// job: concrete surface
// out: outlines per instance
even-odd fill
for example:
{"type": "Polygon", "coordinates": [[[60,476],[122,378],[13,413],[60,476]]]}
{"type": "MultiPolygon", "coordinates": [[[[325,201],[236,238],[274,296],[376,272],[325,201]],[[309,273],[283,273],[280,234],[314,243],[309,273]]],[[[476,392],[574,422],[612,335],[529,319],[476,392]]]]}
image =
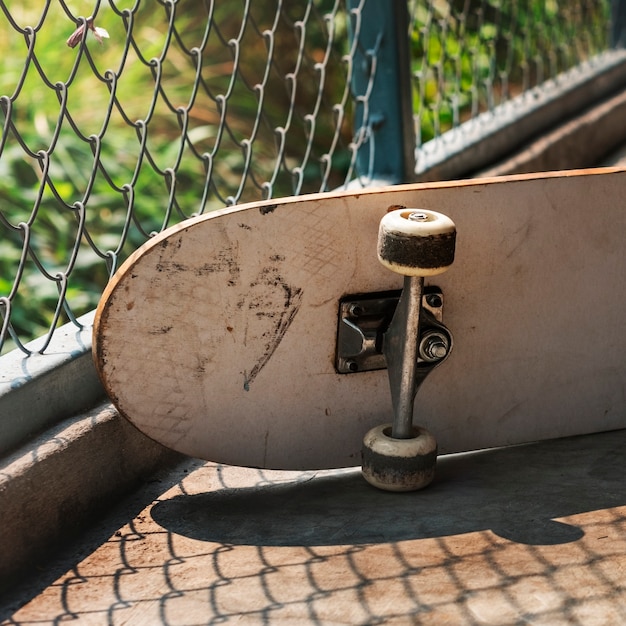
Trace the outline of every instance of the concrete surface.
{"type": "Polygon", "coordinates": [[[423,492],[396,494],[382,493],[365,484],[356,469],[318,472],[274,472],[230,467],[188,460],[127,498],[81,537],[67,544],[61,558],[33,569],[31,579],[0,602],[0,625],[52,624],[68,621],[78,624],[378,624],[626,624],[626,482],[624,478],[625,430],[607,433],[440,458],[437,481],[423,492]]]}
{"type": "Polygon", "coordinates": [[[626,138],[626,91],[613,96],[542,134],[516,153],[508,156],[497,164],[481,170],[474,175],[484,177],[523,173],[566,169],[587,168],[593,165],[614,166],[623,165],[623,161],[612,152],[622,149],[626,138]]]}
{"type": "Polygon", "coordinates": [[[66,419],[7,456],[0,459],[0,592],[14,581],[21,573],[37,566],[57,545],[91,522],[123,494],[127,493],[165,462],[180,458],[143,435],[117,414],[107,402],[79,416],[66,419]]]}
{"type": "Polygon", "coordinates": [[[91,339],[94,311],[78,318],[79,328],[73,323],[68,323],[56,329],[49,343],[46,335],[27,344],[30,355],[16,349],[0,357],[0,458],[5,456],[46,429],[66,418],[88,410],[101,403],[106,396],[95,369],[91,353],[91,339]]]}

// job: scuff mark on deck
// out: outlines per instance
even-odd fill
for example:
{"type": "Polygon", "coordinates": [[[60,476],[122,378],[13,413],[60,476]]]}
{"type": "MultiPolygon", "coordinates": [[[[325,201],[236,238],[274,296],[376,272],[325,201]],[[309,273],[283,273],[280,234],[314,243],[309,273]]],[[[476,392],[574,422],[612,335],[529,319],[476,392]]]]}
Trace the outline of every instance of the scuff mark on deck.
{"type": "Polygon", "coordinates": [[[281,273],[277,262],[284,261],[284,257],[275,256],[270,259],[274,264],[263,268],[254,281],[250,285],[250,291],[247,297],[238,303],[238,308],[246,308],[249,314],[248,324],[257,340],[262,340],[260,354],[255,355],[255,361],[252,367],[244,372],[244,390],[249,390],[250,386],[275,352],[300,309],[303,293],[302,289],[288,284],[281,273]]]}
{"type": "Polygon", "coordinates": [[[247,381],[249,386],[267,363],[275,352],[299,310],[302,294],[302,290],[298,289],[292,291],[290,288],[286,287],[288,294],[286,301],[285,309],[278,313],[278,317],[277,322],[261,356],[249,372],[247,381]]]}
{"type": "Polygon", "coordinates": [[[276,204],[272,204],[270,205],[265,205],[260,207],[259,210],[261,214],[262,215],[266,215],[271,213],[276,209],[278,205],[276,204]]]}
{"type": "Polygon", "coordinates": [[[269,430],[267,430],[265,434],[264,441],[263,465],[264,468],[267,467],[267,453],[269,434],[269,430]]]}

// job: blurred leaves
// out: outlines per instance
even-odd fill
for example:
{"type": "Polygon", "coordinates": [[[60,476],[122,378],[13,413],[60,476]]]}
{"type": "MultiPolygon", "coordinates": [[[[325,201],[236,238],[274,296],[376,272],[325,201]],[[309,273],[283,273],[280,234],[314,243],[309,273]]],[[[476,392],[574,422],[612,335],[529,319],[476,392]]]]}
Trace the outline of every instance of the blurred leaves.
{"type": "MultiPolygon", "coordinates": [[[[294,4],[271,1],[259,3],[177,0],[95,2],[61,0],[36,2],[0,1],[0,111],[3,133],[0,143],[0,298],[11,296],[11,324],[22,342],[49,331],[66,276],[65,303],[75,317],[94,308],[110,275],[131,252],[153,234],[189,216],[237,202],[320,190],[342,184],[348,164],[340,149],[351,139],[349,115],[338,128],[334,105],[346,99],[346,70],[341,58],[347,47],[346,19],[341,4],[330,0],[294,4]],[[331,148],[332,176],[324,180],[321,160],[331,148]],[[97,29],[104,29],[110,36],[98,42],[97,29]]],[[[58,323],[68,320],[65,312],[58,323]]]]}

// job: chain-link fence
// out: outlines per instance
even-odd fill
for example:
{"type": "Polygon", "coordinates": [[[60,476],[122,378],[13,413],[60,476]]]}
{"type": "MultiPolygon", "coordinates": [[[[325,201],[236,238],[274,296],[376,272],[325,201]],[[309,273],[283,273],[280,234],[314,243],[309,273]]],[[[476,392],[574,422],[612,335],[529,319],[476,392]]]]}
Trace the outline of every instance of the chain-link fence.
{"type": "Polygon", "coordinates": [[[410,37],[412,45],[413,68],[417,93],[418,143],[422,143],[483,111],[488,110],[582,62],[607,46],[610,21],[610,4],[602,1],[580,2],[519,2],[490,1],[474,2],[458,1],[452,2],[414,2],[410,37]]]}
{"type": "Polygon", "coordinates": [[[148,237],[182,219],[220,207],[251,200],[329,190],[359,179],[365,185],[382,173],[397,181],[412,179],[421,148],[428,141],[609,47],[610,0],[577,0],[559,4],[554,0],[334,0],[282,1],[110,0],[106,2],[0,0],[0,107],[2,122],[0,145],[0,350],[30,350],[23,344],[40,334],[48,337],[37,349],[44,352],[56,326],[94,308],[102,289],[122,260],[148,237]],[[395,125],[404,142],[399,148],[388,137],[373,141],[377,129],[395,125]],[[379,102],[396,103],[398,108],[381,117],[379,102]],[[391,162],[396,173],[384,172],[391,162]]]}

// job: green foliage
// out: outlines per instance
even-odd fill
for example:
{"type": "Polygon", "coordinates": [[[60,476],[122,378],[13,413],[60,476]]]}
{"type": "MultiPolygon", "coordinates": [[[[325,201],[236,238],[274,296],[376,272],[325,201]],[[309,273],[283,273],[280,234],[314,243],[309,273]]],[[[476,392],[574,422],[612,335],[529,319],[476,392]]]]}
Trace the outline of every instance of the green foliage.
{"type": "MultiPolygon", "coordinates": [[[[346,84],[341,63],[333,63],[323,85],[313,63],[323,58],[328,39],[327,25],[317,18],[306,21],[307,62],[298,65],[299,37],[293,22],[302,19],[303,6],[287,4],[279,23],[274,24],[277,3],[253,3],[242,30],[243,5],[178,0],[173,19],[169,2],[102,3],[93,23],[110,34],[100,45],[90,31],[85,46],[68,47],[65,42],[77,25],[60,2],[51,2],[46,10],[31,3],[4,2],[14,25],[0,12],[0,90],[4,145],[0,143],[0,297],[11,296],[11,324],[22,341],[43,334],[51,327],[64,275],[71,274],[64,301],[76,317],[94,308],[109,277],[119,264],[152,234],[188,216],[266,195],[282,196],[320,190],[319,157],[327,151],[336,132],[332,104],[340,101],[346,84]],[[304,117],[320,94],[325,97],[313,131],[304,117]],[[298,90],[283,77],[298,71],[298,90]],[[274,129],[287,128],[282,147],[274,129]],[[273,47],[273,64],[267,72],[269,46],[273,47]],[[30,254],[21,260],[27,236],[30,254]],[[300,166],[301,174],[295,177],[288,170],[300,166]],[[303,159],[304,146],[309,146],[310,158],[303,159]],[[33,34],[17,32],[30,26],[33,34]]],[[[78,1],[67,3],[72,15],[88,15],[93,9],[92,2],[78,1]]],[[[335,156],[329,187],[338,184],[347,165],[335,156]]],[[[335,20],[335,45],[346,38],[345,23],[335,20]]],[[[332,1],[318,2],[321,13],[334,7],[332,1]]],[[[340,131],[349,139],[349,120],[340,131]]]]}
{"type": "Polygon", "coordinates": [[[415,0],[412,4],[414,19],[411,41],[413,68],[417,87],[414,97],[414,108],[420,119],[420,141],[425,142],[481,112],[492,109],[499,104],[607,48],[610,0],[590,0],[583,2],[558,3],[553,0],[521,0],[514,2],[499,0],[437,0],[433,1],[415,0]]]}
{"type": "MultiPolygon", "coordinates": [[[[3,132],[0,143],[0,297],[11,297],[11,324],[23,341],[44,333],[52,326],[65,276],[70,275],[64,302],[76,316],[94,308],[111,272],[150,235],[186,217],[230,204],[269,196],[284,196],[337,187],[343,182],[351,154],[346,150],[333,150],[330,177],[322,178],[320,158],[335,144],[348,144],[352,137],[345,65],[339,58],[348,51],[346,14],[335,14],[331,24],[322,15],[335,9],[335,0],[317,0],[317,14],[305,19],[306,3],[283,2],[280,20],[276,20],[277,1],[246,2],[150,1],[112,0],[100,3],[93,23],[110,34],[100,45],[90,31],[85,46],[68,47],[65,42],[77,25],[75,16],[92,13],[94,2],[83,0],[41,3],[3,0],[6,13],[0,12],[0,116],[3,132]],[[339,129],[334,105],[341,102],[348,108],[339,129]],[[329,53],[336,58],[319,70],[329,53]],[[300,64],[302,45],[307,50],[300,64]]],[[[551,0],[411,0],[414,22],[410,41],[416,85],[414,107],[419,119],[420,144],[606,47],[610,0],[562,3],[551,0]]]]}

